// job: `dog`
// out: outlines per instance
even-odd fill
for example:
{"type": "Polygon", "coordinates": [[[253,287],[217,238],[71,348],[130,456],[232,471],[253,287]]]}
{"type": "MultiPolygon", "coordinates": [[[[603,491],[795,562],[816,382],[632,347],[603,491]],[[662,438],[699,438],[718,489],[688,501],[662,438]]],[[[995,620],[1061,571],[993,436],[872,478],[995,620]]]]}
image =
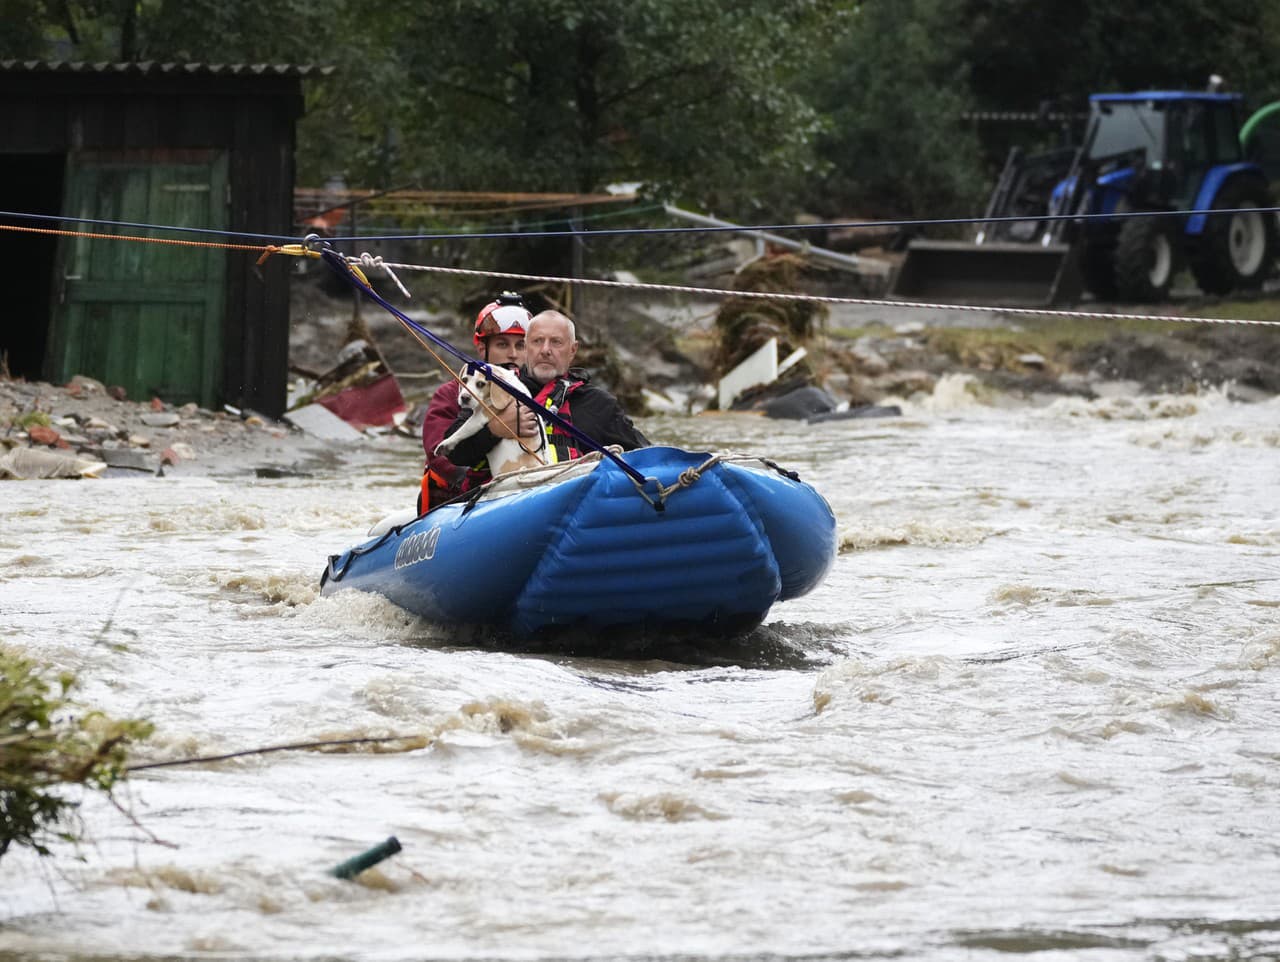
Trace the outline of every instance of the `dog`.
{"type": "MultiPolygon", "coordinates": [[[[518,403],[509,392],[490,382],[482,370],[463,377],[459,393],[459,404],[462,412],[470,411],[470,416],[456,431],[437,445],[434,454],[446,455],[461,441],[483,428],[494,414],[501,414],[508,406],[518,403]],[[483,399],[488,409],[478,403],[477,398],[483,399]]],[[[503,437],[504,428],[500,427],[492,432],[501,438],[487,456],[490,472],[494,476],[546,464],[547,437],[541,428],[533,438],[503,437]]],[[[491,366],[490,371],[523,394],[529,397],[529,392],[515,372],[499,366],[491,366]]]]}

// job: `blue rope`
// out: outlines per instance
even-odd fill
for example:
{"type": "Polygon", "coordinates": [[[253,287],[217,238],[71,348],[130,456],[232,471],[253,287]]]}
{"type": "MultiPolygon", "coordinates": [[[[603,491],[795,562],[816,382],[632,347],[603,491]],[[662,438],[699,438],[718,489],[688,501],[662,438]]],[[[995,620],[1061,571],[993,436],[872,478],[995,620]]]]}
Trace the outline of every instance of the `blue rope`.
{"type": "Polygon", "coordinates": [[[611,228],[596,230],[520,231],[469,233],[465,232],[407,235],[363,235],[326,238],[329,243],[381,241],[522,238],[547,237],[593,237],[640,235],[706,233],[739,233],[753,231],[779,232],[784,231],[835,229],[857,229],[994,224],[1029,221],[1080,221],[1151,217],[1185,217],[1239,213],[1280,213],[1280,207],[1256,207],[1252,208],[1221,208],[1183,211],[1141,211],[1086,214],[1050,214],[991,217],[937,218],[931,219],[766,225],[700,226],[640,228],[611,228]]]}
{"type": "Polygon", "coordinates": [[[60,223],[87,224],[97,226],[122,227],[149,230],[158,230],[239,238],[247,238],[272,241],[283,241],[289,243],[296,241],[294,235],[272,235],[214,229],[117,221],[9,211],[0,211],[0,217],[60,223]]]}
{"type": "Polygon", "coordinates": [[[397,309],[357,276],[344,256],[327,246],[319,252],[323,260],[350,283],[357,292],[370,298],[394,316],[403,324],[457,359],[465,363],[469,372],[482,371],[491,382],[498,384],[517,401],[532,410],[538,417],[551,422],[612,461],[634,481],[643,488],[647,479],[633,467],[568,421],[539,404],[531,397],[508,384],[502,377],[496,376],[487,362],[467,356],[447,342],[397,309]]]}
{"type": "MultiPolygon", "coordinates": [[[[1138,211],[1089,214],[1060,214],[1016,215],[996,217],[976,216],[969,217],[799,224],[630,228],[613,228],[597,230],[448,232],[427,234],[358,235],[326,238],[326,243],[354,243],[378,241],[434,241],[460,239],[486,239],[590,236],[594,238],[613,236],[675,234],[805,231],[833,229],[911,228],[915,227],[1013,223],[1029,221],[1081,221],[1157,217],[1185,217],[1242,213],[1280,214],[1280,207],[1252,207],[1248,208],[1219,208],[1178,211],[1138,211]]],[[[277,242],[296,243],[298,238],[292,235],[273,235],[234,231],[81,218],[7,211],[0,211],[0,218],[10,218],[115,227],[182,232],[277,242]]]]}

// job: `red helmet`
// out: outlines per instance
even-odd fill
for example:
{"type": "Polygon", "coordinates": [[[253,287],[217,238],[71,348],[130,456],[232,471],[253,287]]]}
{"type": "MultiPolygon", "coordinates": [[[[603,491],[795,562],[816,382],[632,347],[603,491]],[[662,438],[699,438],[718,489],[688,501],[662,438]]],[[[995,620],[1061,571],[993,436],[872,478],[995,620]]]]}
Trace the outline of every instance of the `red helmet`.
{"type": "Polygon", "coordinates": [[[474,339],[477,348],[483,347],[485,338],[499,334],[524,336],[531,317],[530,312],[525,308],[519,295],[505,292],[494,301],[482,308],[477,317],[475,326],[474,339]]]}

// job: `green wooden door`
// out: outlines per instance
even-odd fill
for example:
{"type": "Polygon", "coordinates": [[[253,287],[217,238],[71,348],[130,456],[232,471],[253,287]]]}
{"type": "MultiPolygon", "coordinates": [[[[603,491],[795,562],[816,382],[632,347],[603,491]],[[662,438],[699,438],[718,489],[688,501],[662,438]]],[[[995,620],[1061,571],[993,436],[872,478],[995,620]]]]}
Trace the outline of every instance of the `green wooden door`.
{"type": "MultiPolygon", "coordinates": [[[[111,385],[123,386],[132,400],[156,396],[173,403],[198,402],[209,408],[217,402],[220,385],[226,251],[216,248],[72,237],[61,245],[59,301],[49,356],[50,377],[61,383],[81,373],[111,385]]],[[[226,155],[212,151],[132,151],[125,153],[84,152],[69,156],[64,209],[72,216],[137,223],[222,229],[227,216],[226,155]]],[[[148,232],[130,228],[72,225],[72,229],[91,232],[199,240],[213,239],[205,235],[148,232]]]]}

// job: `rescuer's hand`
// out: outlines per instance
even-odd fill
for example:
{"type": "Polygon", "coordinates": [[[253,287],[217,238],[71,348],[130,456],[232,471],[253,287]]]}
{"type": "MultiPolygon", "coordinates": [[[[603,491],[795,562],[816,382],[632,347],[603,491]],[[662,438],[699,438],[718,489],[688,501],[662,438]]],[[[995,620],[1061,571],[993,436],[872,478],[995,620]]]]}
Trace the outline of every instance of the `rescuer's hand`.
{"type": "Polygon", "coordinates": [[[512,403],[499,413],[498,418],[490,420],[490,430],[496,437],[535,437],[539,430],[539,420],[533,412],[523,405],[518,403],[512,403]]]}

